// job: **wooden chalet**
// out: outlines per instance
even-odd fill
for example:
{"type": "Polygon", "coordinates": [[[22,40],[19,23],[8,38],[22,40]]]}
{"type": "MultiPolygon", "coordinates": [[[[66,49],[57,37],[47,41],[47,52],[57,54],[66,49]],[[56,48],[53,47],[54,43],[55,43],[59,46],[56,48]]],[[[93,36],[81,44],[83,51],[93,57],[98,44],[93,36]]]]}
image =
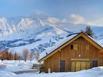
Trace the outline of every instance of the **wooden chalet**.
{"type": "Polygon", "coordinates": [[[93,38],[82,32],[74,36],[68,40],[58,47],[53,50],[45,56],[44,56],[38,61],[43,62],[43,64],[41,68],[42,71],[47,72],[48,72],[48,70],[52,72],[61,72],[76,71],[92,68],[92,67],[103,66],[103,47],[94,40],[93,38]]]}

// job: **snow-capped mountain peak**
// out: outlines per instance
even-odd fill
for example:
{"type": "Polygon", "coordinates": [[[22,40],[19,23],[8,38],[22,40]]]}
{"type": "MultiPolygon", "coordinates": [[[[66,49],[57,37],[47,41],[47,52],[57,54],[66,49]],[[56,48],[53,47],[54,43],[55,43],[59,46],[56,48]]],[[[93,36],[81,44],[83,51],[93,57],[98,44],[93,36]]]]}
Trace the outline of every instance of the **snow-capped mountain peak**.
{"type": "Polygon", "coordinates": [[[8,49],[12,50],[16,52],[21,52],[25,48],[29,49],[30,51],[34,50],[32,51],[37,51],[42,52],[46,50],[48,48],[52,46],[57,42],[58,42],[62,39],[66,38],[69,34],[74,34],[72,33],[80,32],[80,31],[85,29],[86,25],[81,25],[83,24],[77,25],[70,23],[63,23],[65,22],[61,23],[59,20],[53,19],[48,21],[48,16],[44,17],[29,17],[13,18],[9,18],[1,17],[0,20],[0,50],[8,49]],[[54,22],[55,20],[55,23],[51,23],[51,21],[54,22]]]}

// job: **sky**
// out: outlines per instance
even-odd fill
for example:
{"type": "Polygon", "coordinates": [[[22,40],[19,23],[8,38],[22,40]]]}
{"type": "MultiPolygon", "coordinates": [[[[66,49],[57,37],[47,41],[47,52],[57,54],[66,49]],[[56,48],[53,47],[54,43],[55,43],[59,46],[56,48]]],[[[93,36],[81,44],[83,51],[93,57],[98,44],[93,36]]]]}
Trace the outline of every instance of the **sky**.
{"type": "Polygon", "coordinates": [[[86,24],[99,25],[103,25],[103,0],[0,0],[0,16],[7,17],[12,17],[25,16],[29,16],[35,13],[42,14],[44,14],[55,17],[56,18],[63,19],[65,21],[69,21],[76,24],[83,24],[81,23],[86,24]]]}

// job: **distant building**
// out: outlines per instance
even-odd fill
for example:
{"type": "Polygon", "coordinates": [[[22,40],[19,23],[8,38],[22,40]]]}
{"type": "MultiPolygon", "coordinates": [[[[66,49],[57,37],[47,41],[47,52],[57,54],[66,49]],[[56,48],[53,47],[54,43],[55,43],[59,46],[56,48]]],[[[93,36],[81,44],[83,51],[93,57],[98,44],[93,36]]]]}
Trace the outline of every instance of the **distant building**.
{"type": "Polygon", "coordinates": [[[72,71],[76,71],[92,68],[92,67],[103,66],[103,47],[96,42],[93,38],[82,32],[81,33],[74,35],[68,36],[71,38],[67,38],[69,39],[61,45],[57,47],[45,56],[44,56],[38,61],[42,62],[43,60],[43,64],[41,70],[47,72],[49,71],[54,72],[61,72],[72,71]]]}

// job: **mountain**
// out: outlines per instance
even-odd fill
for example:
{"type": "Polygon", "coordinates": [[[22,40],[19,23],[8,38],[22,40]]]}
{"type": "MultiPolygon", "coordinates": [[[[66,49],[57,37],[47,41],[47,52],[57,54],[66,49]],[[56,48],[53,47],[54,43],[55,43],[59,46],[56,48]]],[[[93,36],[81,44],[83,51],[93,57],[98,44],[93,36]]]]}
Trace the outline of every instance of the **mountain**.
{"type": "MultiPolygon", "coordinates": [[[[8,50],[14,52],[22,53],[23,49],[26,48],[31,51],[37,51],[42,52],[46,50],[47,48],[51,47],[56,43],[67,37],[69,35],[74,34],[72,33],[77,33],[83,30],[85,30],[86,25],[81,24],[77,25],[70,23],[66,23],[60,22],[58,23],[57,21],[54,23],[49,22],[48,19],[49,18],[51,17],[45,16],[33,16],[31,17],[24,17],[10,18],[0,17],[0,49],[1,51],[6,49],[10,49],[8,50]]],[[[102,32],[103,28],[101,27],[102,28],[96,27],[92,27],[92,28],[94,32],[97,36],[98,37],[100,38],[97,39],[103,39],[99,37],[102,36],[103,30],[102,32]],[[101,33],[98,32],[100,31],[101,33]]]]}

